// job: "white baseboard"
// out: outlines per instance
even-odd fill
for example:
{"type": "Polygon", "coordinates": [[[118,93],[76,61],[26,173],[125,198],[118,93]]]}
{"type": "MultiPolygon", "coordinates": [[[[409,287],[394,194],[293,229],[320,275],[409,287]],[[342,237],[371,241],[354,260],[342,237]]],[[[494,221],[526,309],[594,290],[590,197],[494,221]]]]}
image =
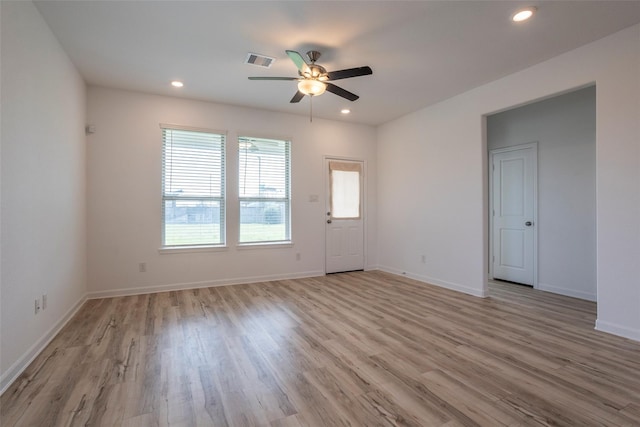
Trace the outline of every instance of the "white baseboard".
{"type": "Polygon", "coordinates": [[[488,296],[486,289],[480,290],[466,286],[449,282],[442,280],[396,269],[388,266],[378,266],[379,270],[389,273],[410,278],[416,280],[429,284],[435,285],[440,287],[474,296],[483,298],[488,296]]]}
{"type": "Polygon", "coordinates": [[[537,288],[539,290],[545,291],[567,296],[581,299],[596,302],[597,298],[596,294],[585,292],[547,284],[539,282],[537,288]]]}
{"type": "Polygon", "coordinates": [[[640,330],[631,328],[613,323],[597,319],[596,321],[595,330],[608,333],[626,338],[637,341],[640,341],[640,330]]]}
{"type": "Polygon", "coordinates": [[[96,291],[88,293],[88,299],[94,299],[115,297],[135,295],[192,289],[232,285],[274,281],[279,280],[298,279],[302,278],[324,276],[324,271],[309,271],[287,274],[283,274],[260,276],[254,276],[238,278],[232,278],[195,282],[190,282],[152,286],[137,286],[105,291],[96,291]]]}
{"type": "Polygon", "coordinates": [[[0,395],[6,391],[6,390],[46,347],[61,330],[78,311],[87,300],[87,296],[84,295],[39,339],[14,363],[0,376],[0,395]]]}

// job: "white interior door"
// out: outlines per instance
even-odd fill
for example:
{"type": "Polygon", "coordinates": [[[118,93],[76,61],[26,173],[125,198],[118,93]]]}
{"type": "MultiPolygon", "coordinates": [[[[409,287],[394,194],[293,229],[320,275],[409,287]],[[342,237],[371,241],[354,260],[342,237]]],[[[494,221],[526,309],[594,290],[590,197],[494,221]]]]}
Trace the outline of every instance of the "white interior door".
{"type": "Polygon", "coordinates": [[[492,197],[492,272],[493,278],[534,286],[535,258],[535,228],[537,164],[537,144],[526,144],[528,145],[492,151],[492,181],[491,185],[492,197]]]}
{"type": "Polygon", "coordinates": [[[363,191],[364,187],[363,162],[327,159],[326,166],[328,180],[327,184],[326,237],[326,273],[331,273],[360,270],[364,270],[364,202],[363,191]]]}

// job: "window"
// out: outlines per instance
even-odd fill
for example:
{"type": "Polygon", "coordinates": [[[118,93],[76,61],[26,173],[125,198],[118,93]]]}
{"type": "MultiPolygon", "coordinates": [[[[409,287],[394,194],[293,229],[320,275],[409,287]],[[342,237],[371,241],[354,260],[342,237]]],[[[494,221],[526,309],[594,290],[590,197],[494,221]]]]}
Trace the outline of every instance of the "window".
{"type": "Polygon", "coordinates": [[[225,135],[215,133],[163,126],[162,193],[162,247],[199,246],[221,245],[225,243],[225,135]]]}
{"type": "Polygon", "coordinates": [[[290,141],[240,137],[238,142],[239,156],[239,191],[240,213],[240,230],[239,243],[245,243],[290,242],[290,141]]]}
{"type": "Polygon", "coordinates": [[[331,189],[331,195],[330,199],[331,207],[331,214],[332,218],[341,219],[361,219],[360,195],[362,167],[360,163],[352,162],[331,161],[329,164],[331,189]]]}

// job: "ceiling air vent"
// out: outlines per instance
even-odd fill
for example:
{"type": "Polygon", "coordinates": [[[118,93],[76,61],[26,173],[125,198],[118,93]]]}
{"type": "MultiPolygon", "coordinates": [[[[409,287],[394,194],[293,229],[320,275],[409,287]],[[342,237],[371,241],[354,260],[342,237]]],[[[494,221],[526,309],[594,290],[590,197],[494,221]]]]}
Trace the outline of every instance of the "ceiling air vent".
{"type": "Polygon", "coordinates": [[[265,68],[270,68],[274,61],[275,63],[275,58],[265,56],[253,53],[248,53],[244,63],[248,64],[253,65],[265,68]]]}

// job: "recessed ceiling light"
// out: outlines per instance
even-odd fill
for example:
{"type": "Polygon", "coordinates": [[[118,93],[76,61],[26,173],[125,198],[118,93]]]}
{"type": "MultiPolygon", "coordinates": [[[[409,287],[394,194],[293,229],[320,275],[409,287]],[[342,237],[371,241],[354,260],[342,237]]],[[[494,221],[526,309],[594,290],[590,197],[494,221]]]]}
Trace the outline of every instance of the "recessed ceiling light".
{"type": "Polygon", "coordinates": [[[342,114],[346,114],[345,115],[350,113],[351,112],[350,110],[345,108],[346,109],[342,109],[341,112],[342,114]]]}
{"type": "Polygon", "coordinates": [[[171,84],[173,87],[180,88],[184,86],[183,82],[175,80],[171,82],[171,84]]]}
{"type": "Polygon", "coordinates": [[[512,17],[512,21],[515,22],[520,22],[525,21],[529,19],[533,16],[537,9],[536,7],[527,7],[516,12],[512,17]]]}

